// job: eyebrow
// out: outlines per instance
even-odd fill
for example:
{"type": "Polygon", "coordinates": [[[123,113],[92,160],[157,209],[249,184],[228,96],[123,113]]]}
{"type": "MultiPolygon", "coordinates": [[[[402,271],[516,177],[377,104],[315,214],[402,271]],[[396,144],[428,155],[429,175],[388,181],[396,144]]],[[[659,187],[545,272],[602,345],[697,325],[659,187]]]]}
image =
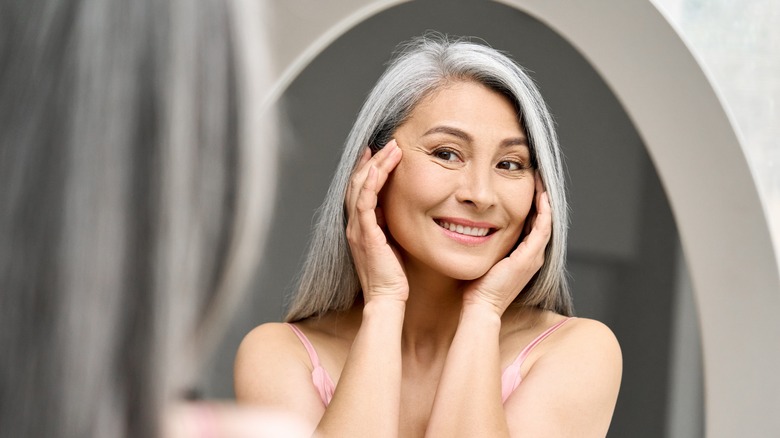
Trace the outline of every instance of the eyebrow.
{"type": "MultiPolygon", "coordinates": [[[[431,128],[422,135],[426,136],[440,133],[450,135],[461,139],[472,144],[473,141],[473,137],[464,131],[454,127],[443,125],[442,125],[431,128]]],[[[502,147],[515,146],[519,145],[529,147],[526,136],[521,136],[519,137],[515,137],[504,139],[500,144],[502,147]]]]}

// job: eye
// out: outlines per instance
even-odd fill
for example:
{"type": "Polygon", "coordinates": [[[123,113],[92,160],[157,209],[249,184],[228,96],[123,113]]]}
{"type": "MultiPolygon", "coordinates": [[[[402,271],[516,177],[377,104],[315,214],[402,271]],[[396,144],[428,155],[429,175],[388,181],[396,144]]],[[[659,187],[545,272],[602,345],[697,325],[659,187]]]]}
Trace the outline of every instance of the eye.
{"type": "Polygon", "coordinates": [[[448,149],[437,149],[431,154],[435,157],[444,161],[457,161],[459,158],[456,152],[448,149]]]}
{"type": "Polygon", "coordinates": [[[511,171],[516,171],[524,169],[528,167],[521,162],[504,160],[498,163],[496,167],[499,169],[511,171]]]}

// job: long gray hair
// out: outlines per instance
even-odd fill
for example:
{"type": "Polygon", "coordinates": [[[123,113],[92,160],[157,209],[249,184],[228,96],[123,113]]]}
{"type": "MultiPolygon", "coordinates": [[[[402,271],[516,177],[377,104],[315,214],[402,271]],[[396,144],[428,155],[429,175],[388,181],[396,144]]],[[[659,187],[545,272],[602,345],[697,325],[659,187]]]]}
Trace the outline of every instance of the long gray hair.
{"type": "Polygon", "coordinates": [[[552,310],[565,315],[574,314],[566,276],[565,262],[568,215],[565,193],[562,159],[552,119],[538,90],[523,68],[505,55],[491,48],[463,39],[453,39],[437,34],[427,34],[404,45],[368,96],[347,139],[342,157],[324,202],[318,213],[318,218],[297,291],[293,297],[285,320],[295,321],[333,310],[344,310],[352,306],[361,287],[354,268],[345,234],[346,219],[343,204],[349,178],[358,161],[362,148],[368,145],[374,148],[381,147],[390,140],[396,129],[407,119],[418,102],[435,90],[450,81],[470,80],[478,82],[508,97],[518,110],[518,117],[528,136],[534,165],[538,170],[548,192],[553,214],[552,238],[546,250],[544,266],[515,300],[515,304],[552,310]]]}
{"type": "Polygon", "coordinates": [[[236,49],[242,33],[232,25],[236,13],[228,1],[23,0],[2,2],[0,9],[0,177],[0,437],[157,437],[162,409],[195,373],[194,365],[213,340],[214,330],[247,281],[256,258],[273,188],[275,144],[271,134],[263,148],[253,142],[252,128],[261,120],[250,120],[242,99],[245,58],[236,49]],[[260,174],[266,181],[251,180],[260,174]]]}

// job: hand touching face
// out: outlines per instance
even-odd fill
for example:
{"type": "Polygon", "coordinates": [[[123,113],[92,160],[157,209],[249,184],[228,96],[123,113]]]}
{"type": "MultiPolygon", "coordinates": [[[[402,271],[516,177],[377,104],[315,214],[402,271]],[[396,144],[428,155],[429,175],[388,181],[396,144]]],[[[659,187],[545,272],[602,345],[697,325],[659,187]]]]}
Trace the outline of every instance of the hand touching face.
{"type": "Polygon", "coordinates": [[[382,190],[379,205],[388,229],[407,268],[432,270],[453,279],[470,280],[481,277],[499,260],[508,254],[519,239],[534,196],[534,171],[531,166],[531,155],[526,136],[513,105],[506,97],[476,82],[466,81],[448,84],[430,94],[417,105],[410,117],[395,133],[395,138],[404,155],[382,190]]]}

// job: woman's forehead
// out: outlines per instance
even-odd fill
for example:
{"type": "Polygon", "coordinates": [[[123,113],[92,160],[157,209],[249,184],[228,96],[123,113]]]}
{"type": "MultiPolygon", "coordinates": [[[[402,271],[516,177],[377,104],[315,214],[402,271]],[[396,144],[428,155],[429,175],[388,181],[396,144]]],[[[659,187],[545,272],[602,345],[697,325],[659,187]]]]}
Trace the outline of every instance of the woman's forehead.
{"type": "Polygon", "coordinates": [[[472,81],[461,81],[442,86],[422,99],[411,112],[404,125],[411,125],[423,135],[436,134],[467,137],[488,131],[504,136],[525,139],[525,133],[522,127],[513,102],[504,95],[478,82],[472,81]]]}

